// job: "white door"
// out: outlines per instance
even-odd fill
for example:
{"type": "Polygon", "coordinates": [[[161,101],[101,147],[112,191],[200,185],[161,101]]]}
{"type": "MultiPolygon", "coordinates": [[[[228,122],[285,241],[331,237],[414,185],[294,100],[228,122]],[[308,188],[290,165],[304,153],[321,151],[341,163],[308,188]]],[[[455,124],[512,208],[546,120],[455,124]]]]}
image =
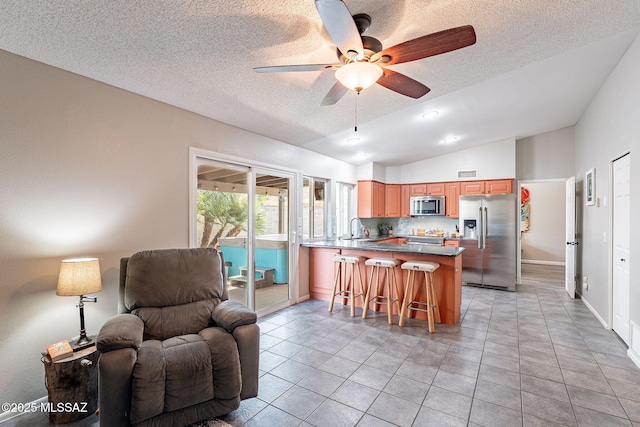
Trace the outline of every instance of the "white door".
{"type": "Polygon", "coordinates": [[[630,153],[613,162],[613,238],[612,242],[613,252],[613,329],[622,339],[628,345],[630,332],[629,323],[630,271],[630,239],[629,235],[630,217],[630,153]]]}
{"type": "Polygon", "coordinates": [[[566,180],[566,222],[565,229],[566,239],[565,262],[565,289],[571,298],[575,298],[576,278],[576,247],[578,243],[575,239],[576,217],[575,194],[575,176],[566,180]]]}

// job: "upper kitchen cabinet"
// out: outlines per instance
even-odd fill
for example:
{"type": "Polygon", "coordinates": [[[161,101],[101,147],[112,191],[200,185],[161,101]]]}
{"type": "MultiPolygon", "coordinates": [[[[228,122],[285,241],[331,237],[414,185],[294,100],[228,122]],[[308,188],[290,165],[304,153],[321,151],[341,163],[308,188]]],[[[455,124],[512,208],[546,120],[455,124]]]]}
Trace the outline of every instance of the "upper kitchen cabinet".
{"type": "Polygon", "coordinates": [[[401,185],[401,203],[400,207],[401,217],[406,218],[410,217],[410,205],[411,189],[411,185],[401,185]]]}
{"type": "Polygon", "coordinates": [[[501,180],[469,181],[461,182],[460,193],[462,195],[489,194],[507,194],[512,193],[512,179],[499,179],[501,180]]]}
{"type": "Polygon", "coordinates": [[[416,196],[423,196],[427,195],[427,186],[426,182],[421,184],[410,184],[410,195],[411,197],[416,196]]]}
{"type": "Polygon", "coordinates": [[[445,211],[446,217],[453,218],[459,218],[459,198],[461,191],[461,186],[459,182],[444,183],[445,191],[445,211]]]}
{"type": "Polygon", "coordinates": [[[501,180],[497,180],[485,181],[485,194],[509,194],[513,192],[512,188],[512,184],[513,180],[509,179],[505,179],[501,180]]]}
{"type": "Polygon", "coordinates": [[[485,188],[485,181],[469,181],[465,182],[460,182],[460,195],[467,195],[484,194],[485,188]]]}
{"type": "Polygon", "coordinates": [[[428,183],[426,186],[427,195],[432,196],[445,196],[445,183],[443,182],[439,182],[435,183],[428,183]]]}
{"type": "Polygon", "coordinates": [[[385,217],[397,218],[401,216],[402,206],[401,188],[402,186],[398,184],[384,184],[385,192],[385,196],[384,200],[385,208],[385,217]]]}
{"type": "Polygon", "coordinates": [[[375,181],[358,181],[358,217],[363,218],[377,218],[385,216],[385,184],[375,181]]]}

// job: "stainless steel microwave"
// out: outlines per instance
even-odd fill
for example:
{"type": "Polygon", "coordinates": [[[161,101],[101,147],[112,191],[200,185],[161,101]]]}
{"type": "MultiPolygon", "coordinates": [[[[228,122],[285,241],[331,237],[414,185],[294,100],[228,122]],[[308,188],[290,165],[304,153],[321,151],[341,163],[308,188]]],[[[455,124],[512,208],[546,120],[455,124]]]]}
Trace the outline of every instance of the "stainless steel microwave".
{"type": "Polygon", "coordinates": [[[445,196],[418,196],[410,198],[410,216],[435,215],[445,215],[445,196]]]}

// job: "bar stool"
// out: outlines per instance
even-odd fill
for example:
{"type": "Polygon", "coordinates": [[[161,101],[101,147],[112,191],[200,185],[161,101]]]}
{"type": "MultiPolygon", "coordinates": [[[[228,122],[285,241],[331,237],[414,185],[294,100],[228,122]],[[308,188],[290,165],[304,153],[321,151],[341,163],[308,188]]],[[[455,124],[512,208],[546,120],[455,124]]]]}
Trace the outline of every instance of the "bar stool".
{"type": "Polygon", "coordinates": [[[364,298],[365,292],[360,265],[366,258],[361,256],[345,255],[337,255],[331,260],[338,266],[335,269],[335,277],[328,311],[331,312],[333,308],[335,297],[343,298],[343,305],[345,300],[350,300],[351,310],[351,316],[355,316],[355,297],[360,296],[364,307],[364,298]],[[359,291],[356,290],[356,280],[355,275],[356,265],[360,284],[359,291]],[[351,267],[351,275],[347,278],[347,271],[349,264],[351,267]],[[344,275],[342,272],[344,265],[344,275]]]}
{"type": "Polygon", "coordinates": [[[405,313],[407,318],[410,310],[416,311],[427,312],[429,327],[429,332],[435,332],[434,319],[437,324],[441,321],[437,298],[435,294],[433,279],[433,272],[441,266],[437,263],[422,261],[408,261],[400,265],[402,269],[408,270],[407,280],[405,290],[399,322],[399,326],[404,326],[405,320],[405,313]],[[414,299],[415,276],[418,271],[424,272],[426,296],[426,303],[414,299]],[[415,307],[413,305],[422,306],[426,306],[426,309],[415,307]]]}
{"type": "Polygon", "coordinates": [[[366,320],[370,302],[374,303],[374,311],[377,311],[377,305],[386,305],[388,314],[388,323],[393,325],[393,304],[395,303],[398,308],[398,313],[400,313],[400,303],[398,299],[399,294],[397,280],[395,273],[395,269],[400,263],[399,259],[387,258],[370,258],[365,261],[365,265],[372,267],[363,308],[362,318],[366,320]],[[379,279],[380,269],[383,269],[386,276],[386,280],[382,283],[383,287],[383,295],[380,295],[379,290],[381,284],[379,279]],[[375,283],[373,280],[375,272],[375,283]]]}

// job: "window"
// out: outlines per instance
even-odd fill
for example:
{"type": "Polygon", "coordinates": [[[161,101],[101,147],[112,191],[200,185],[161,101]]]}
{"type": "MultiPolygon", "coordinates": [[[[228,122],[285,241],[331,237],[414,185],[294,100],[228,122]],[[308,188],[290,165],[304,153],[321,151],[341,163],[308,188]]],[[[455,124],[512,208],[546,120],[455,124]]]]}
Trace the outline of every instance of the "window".
{"type": "Polygon", "coordinates": [[[309,177],[303,177],[303,239],[312,239],[325,238],[327,234],[327,216],[326,209],[327,205],[326,201],[327,195],[327,181],[321,179],[309,177]]]}
{"type": "Polygon", "coordinates": [[[337,182],[336,212],[336,232],[338,236],[348,235],[349,221],[355,216],[354,203],[354,190],[355,186],[351,184],[337,182]]]}

